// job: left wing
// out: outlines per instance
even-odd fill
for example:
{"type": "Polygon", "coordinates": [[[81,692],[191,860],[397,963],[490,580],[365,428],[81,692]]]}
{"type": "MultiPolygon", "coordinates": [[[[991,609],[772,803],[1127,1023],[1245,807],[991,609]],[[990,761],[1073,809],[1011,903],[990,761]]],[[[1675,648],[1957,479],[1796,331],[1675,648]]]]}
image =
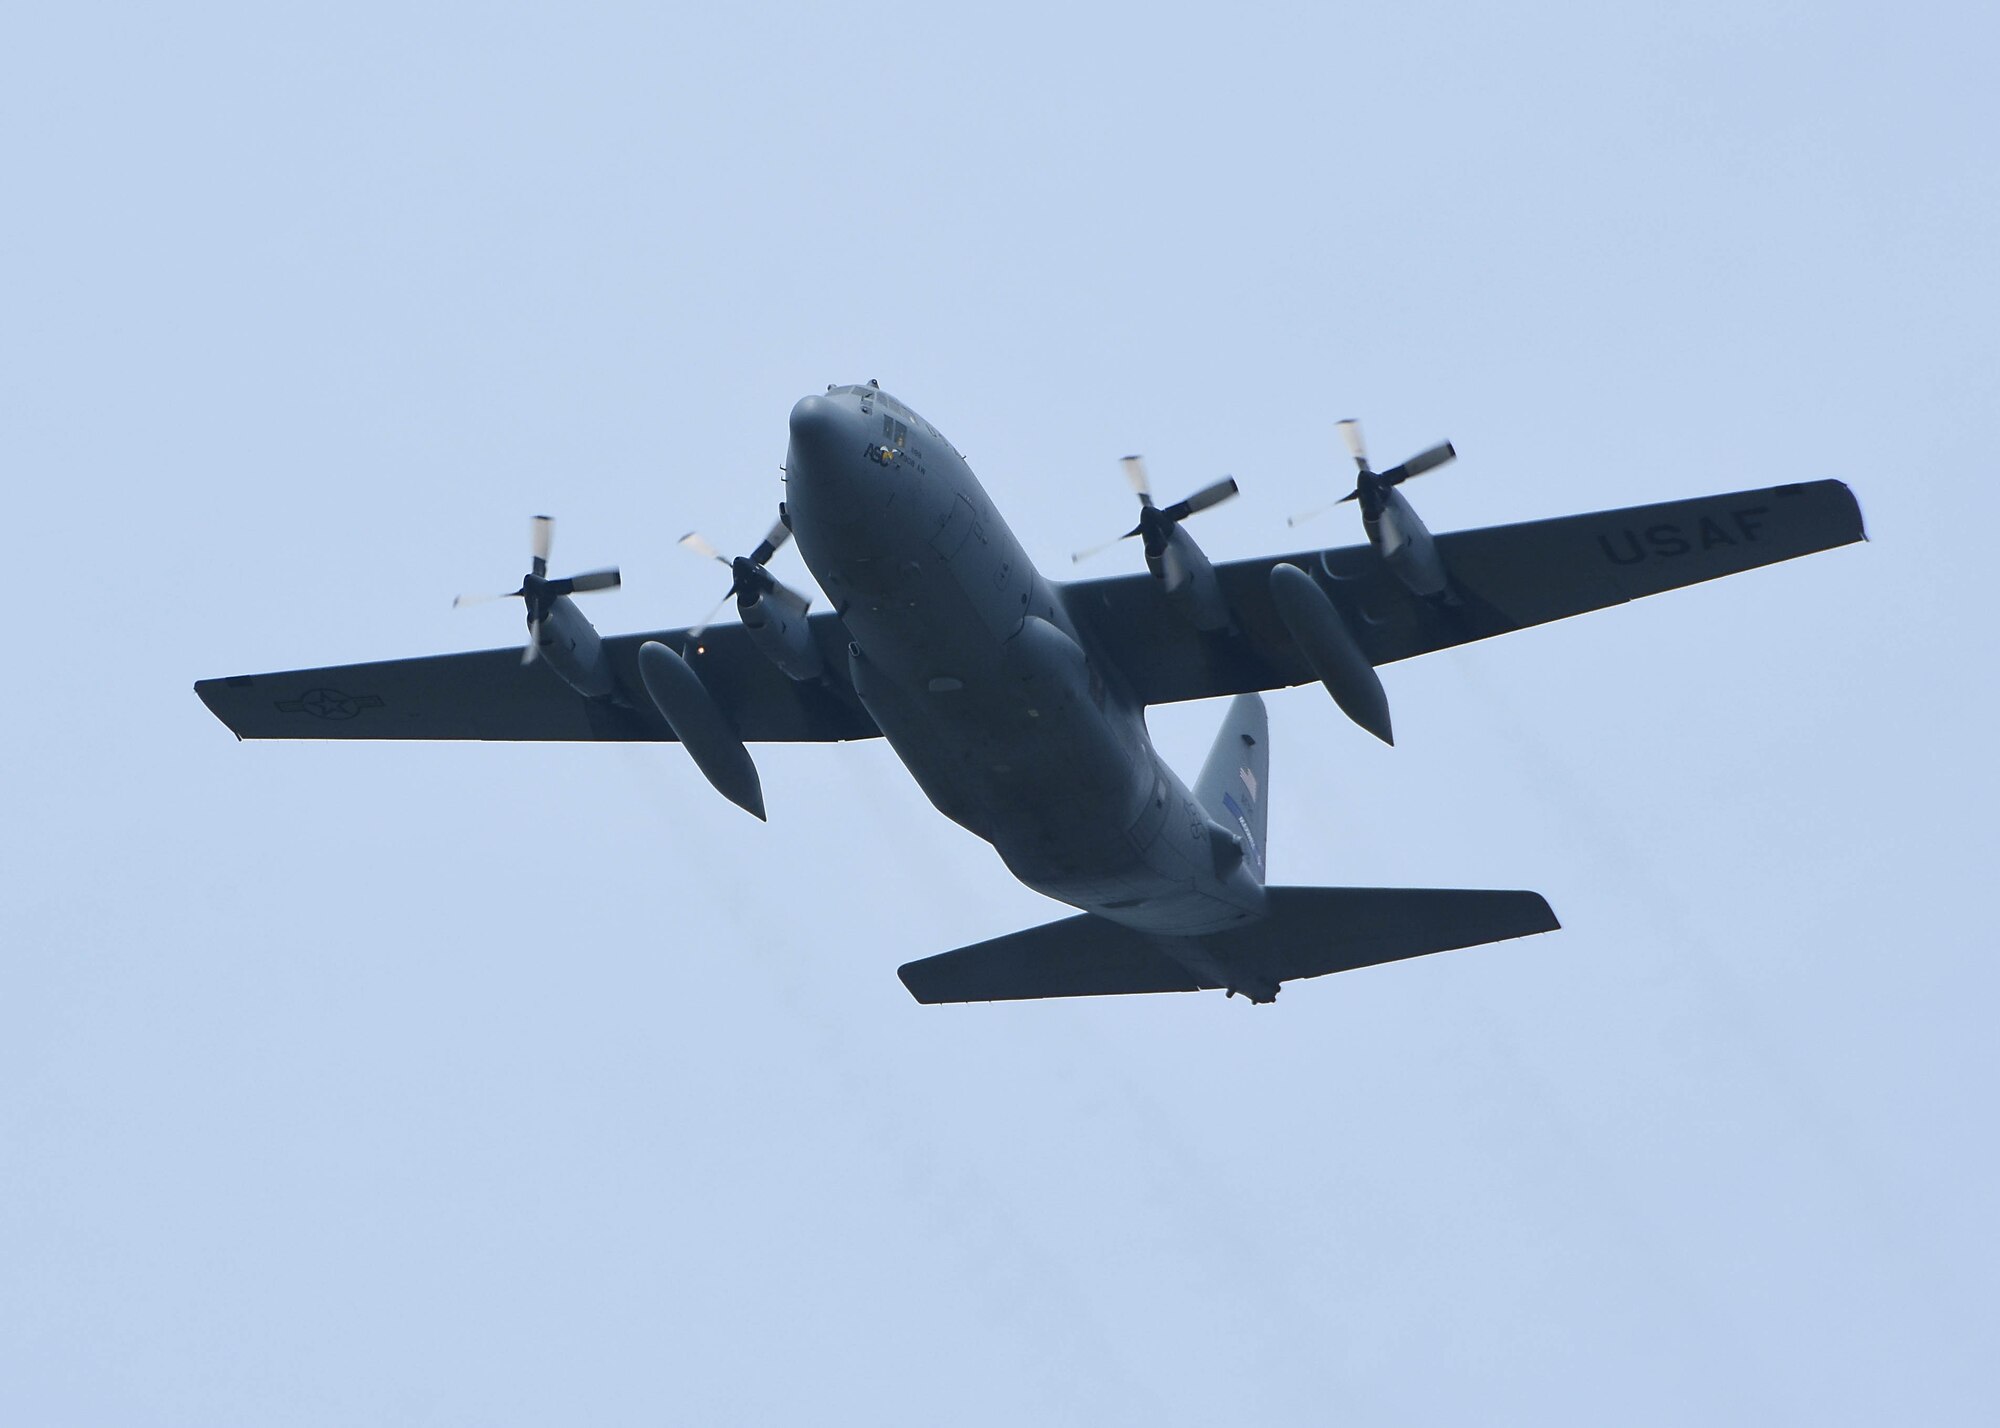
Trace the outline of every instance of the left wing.
{"type": "Polygon", "coordinates": [[[522,666],[520,647],[199,681],[194,689],[210,710],[241,739],[279,739],[571,741],[674,741],[675,736],[644,691],[636,666],[639,645],[654,639],[686,654],[738,735],[747,742],[830,742],[878,736],[876,726],[833,671],[846,669],[846,633],[835,615],[822,612],[807,623],[826,658],[828,683],[792,681],[755,647],[742,625],[711,626],[695,644],[686,629],[608,637],[602,643],[619,685],[611,699],[590,699],[576,693],[543,662],[522,666]]]}
{"type": "Polygon", "coordinates": [[[1138,699],[1153,704],[1299,685],[1316,679],[1273,607],[1268,586],[1271,567],[1285,562],[1306,570],[1327,593],[1371,664],[1377,666],[1865,539],[1859,508],[1845,484],[1826,480],[1447,534],[1434,537],[1456,601],[1436,604],[1410,594],[1367,545],[1250,559],[1214,567],[1237,628],[1232,634],[1200,635],[1170,609],[1150,574],[1077,582],[1062,587],[1066,607],[1098,654],[1124,674],[1138,699]]]}

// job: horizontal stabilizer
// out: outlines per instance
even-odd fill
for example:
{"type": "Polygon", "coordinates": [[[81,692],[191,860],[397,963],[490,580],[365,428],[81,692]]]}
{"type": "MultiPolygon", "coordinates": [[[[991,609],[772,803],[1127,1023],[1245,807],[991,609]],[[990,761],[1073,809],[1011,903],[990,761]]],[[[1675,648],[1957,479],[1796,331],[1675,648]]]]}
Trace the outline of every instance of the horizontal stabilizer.
{"type": "Polygon", "coordinates": [[[898,974],[916,999],[924,1004],[1259,987],[1555,930],[1560,926],[1542,895],[1527,891],[1441,889],[1275,887],[1268,889],[1268,916],[1244,928],[1198,938],[1178,939],[1143,934],[1088,913],[905,964],[898,974]]]}

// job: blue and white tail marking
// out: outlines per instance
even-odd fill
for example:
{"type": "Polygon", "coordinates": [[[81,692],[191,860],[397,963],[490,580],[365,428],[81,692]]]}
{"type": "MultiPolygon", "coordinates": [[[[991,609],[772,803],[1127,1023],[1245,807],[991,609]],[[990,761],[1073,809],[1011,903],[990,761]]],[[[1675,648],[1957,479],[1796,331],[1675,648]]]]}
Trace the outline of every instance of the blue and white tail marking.
{"type": "Polygon", "coordinates": [[[1237,696],[1230,705],[1224,721],[1194,787],[1196,797],[1216,822],[1242,840],[1246,864],[1260,882],[1266,879],[1266,841],[1267,816],[1264,795],[1269,769],[1268,721],[1262,696],[1252,693],[1237,696]]]}

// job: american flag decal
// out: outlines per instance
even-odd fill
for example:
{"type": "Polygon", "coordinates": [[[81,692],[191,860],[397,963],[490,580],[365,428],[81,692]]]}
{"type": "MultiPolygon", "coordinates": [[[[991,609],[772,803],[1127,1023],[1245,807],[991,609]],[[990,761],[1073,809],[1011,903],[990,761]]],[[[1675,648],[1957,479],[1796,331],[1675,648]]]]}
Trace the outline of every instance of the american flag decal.
{"type": "Polygon", "coordinates": [[[1263,856],[1244,810],[1230,793],[1223,792],[1221,801],[1227,812],[1236,819],[1242,834],[1244,846],[1260,878],[1263,874],[1264,865],[1263,856]]]}

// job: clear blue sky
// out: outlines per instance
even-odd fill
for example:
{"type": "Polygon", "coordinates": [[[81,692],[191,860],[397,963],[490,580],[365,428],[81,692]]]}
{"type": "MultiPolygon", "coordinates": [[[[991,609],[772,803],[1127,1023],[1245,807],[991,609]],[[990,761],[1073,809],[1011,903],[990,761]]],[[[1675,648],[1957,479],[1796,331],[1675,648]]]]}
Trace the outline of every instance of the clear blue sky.
{"type": "MultiPolygon", "coordinates": [[[[11,530],[0,879],[0,1420],[10,1424],[1987,1422],[1995,1395],[1993,934],[1996,171],[1991,7],[1684,4],[1633,7],[772,7],[38,6],[0,20],[0,438],[11,530]],[[721,583],[671,545],[690,526],[736,546],[769,522],[792,400],[876,376],[952,436],[1047,571],[1130,520],[1116,458],[1143,450],[1163,490],[1235,473],[1245,496],[1198,523],[1218,559],[1293,546],[1283,520],[1340,479],[1333,420],[1359,415],[1385,459],[1449,437],[1461,461],[1410,489],[1439,530],[1829,475],[1855,485],[1872,543],[1388,670],[1399,745],[1382,749],[1308,689],[1272,697],[1274,879],[1539,888],[1566,922],[1558,935],[1294,986],[1270,1009],[1208,996],[926,1010],[894,980],[898,962],[1061,915],[933,811],[883,746],[763,751],[768,828],[716,798],[676,748],[237,745],[190,693],[196,677],[515,642],[507,606],[451,613],[450,596],[517,577],[531,513],[556,513],[559,564],[622,564],[627,588],[590,606],[607,632],[690,623],[721,583]]],[[[1221,710],[1160,710],[1161,744],[1192,772],[1221,710]]],[[[1347,509],[1319,537],[1359,539],[1347,509]]]]}

